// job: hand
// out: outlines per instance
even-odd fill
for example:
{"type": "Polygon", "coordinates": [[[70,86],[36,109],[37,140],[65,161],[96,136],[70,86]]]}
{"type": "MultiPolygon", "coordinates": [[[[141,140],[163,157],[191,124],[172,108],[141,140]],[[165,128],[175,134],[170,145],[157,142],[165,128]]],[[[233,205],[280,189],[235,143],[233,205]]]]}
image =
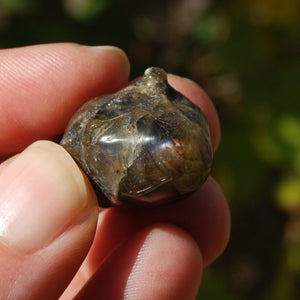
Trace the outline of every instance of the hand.
{"type": "MultiPolygon", "coordinates": [[[[210,177],[199,191],[183,201],[160,208],[142,209],[123,209],[119,208],[99,209],[95,195],[87,179],[69,155],[61,146],[49,141],[35,141],[45,139],[50,140],[63,132],[72,114],[86,101],[94,96],[114,92],[128,84],[129,63],[123,51],[110,47],[94,48],[69,44],[52,44],[4,50],[0,50],[0,155],[2,161],[0,170],[0,298],[23,299],[70,299],[75,297],[82,299],[194,299],[200,285],[202,269],[216,259],[225,248],[229,237],[229,211],[225,198],[217,184],[210,177]]],[[[214,150],[219,145],[220,131],[217,115],[211,102],[203,91],[194,82],[169,74],[169,83],[200,106],[206,115],[211,128],[214,150]]]]}

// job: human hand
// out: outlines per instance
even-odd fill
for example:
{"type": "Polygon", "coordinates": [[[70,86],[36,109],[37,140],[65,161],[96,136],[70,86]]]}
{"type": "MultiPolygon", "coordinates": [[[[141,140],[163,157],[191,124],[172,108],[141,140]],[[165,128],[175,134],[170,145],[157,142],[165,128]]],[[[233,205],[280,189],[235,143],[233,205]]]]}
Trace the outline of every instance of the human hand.
{"type": "MultiPolygon", "coordinates": [[[[195,299],[201,280],[202,269],[216,259],[225,248],[229,237],[229,211],[225,198],[217,184],[210,177],[201,189],[185,200],[159,208],[135,209],[115,208],[99,209],[95,195],[87,179],[69,155],[61,146],[49,141],[32,142],[43,139],[51,140],[62,133],[74,112],[86,101],[95,96],[116,91],[128,84],[129,64],[124,54],[115,48],[93,48],[69,44],[55,44],[0,50],[0,158],[0,215],[0,299],[69,299],[73,298],[84,299],[195,299]]],[[[202,108],[210,125],[214,149],[219,145],[220,131],[217,115],[212,104],[204,92],[194,82],[169,74],[170,84],[202,108]]]]}

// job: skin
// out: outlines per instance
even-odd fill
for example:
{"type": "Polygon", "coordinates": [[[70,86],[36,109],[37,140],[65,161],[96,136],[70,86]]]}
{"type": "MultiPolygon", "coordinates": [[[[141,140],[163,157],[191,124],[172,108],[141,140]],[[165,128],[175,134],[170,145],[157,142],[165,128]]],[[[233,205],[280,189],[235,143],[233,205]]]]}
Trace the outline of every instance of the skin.
{"type": "MultiPolygon", "coordinates": [[[[70,44],[51,44],[4,50],[0,50],[0,162],[0,295],[0,299],[73,299],[194,299],[200,286],[203,268],[211,263],[223,252],[229,239],[230,225],[229,209],[221,189],[213,179],[209,178],[202,188],[187,199],[161,208],[141,209],[129,209],[119,208],[99,209],[95,195],[86,177],[62,147],[50,141],[63,132],[71,116],[84,102],[97,95],[114,92],[128,84],[129,63],[123,51],[113,47],[94,48],[70,44]]],[[[168,78],[171,85],[201,107],[207,117],[211,130],[213,145],[216,151],[220,140],[220,126],[214,106],[203,90],[195,82],[170,74],[168,78]]]]}

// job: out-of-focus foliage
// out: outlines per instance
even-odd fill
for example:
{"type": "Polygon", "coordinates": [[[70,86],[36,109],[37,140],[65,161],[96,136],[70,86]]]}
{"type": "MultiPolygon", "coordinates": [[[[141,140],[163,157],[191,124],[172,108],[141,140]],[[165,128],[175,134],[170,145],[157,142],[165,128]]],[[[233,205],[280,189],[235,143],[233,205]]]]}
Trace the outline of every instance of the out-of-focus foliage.
{"type": "Polygon", "coordinates": [[[23,14],[33,9],[34,7],[34,0],[12,0],[14,1],[6,0],[0,0],[0,12],[7,14],[19,14],[17,13],[23,14]]]}
{"type": "Polygon", "coordinates": [[[110,3],[109,0],[64,0],[63,2],[66,12],[71,16],[79,21],[90,21],[91,19],[99,17],[100,14],[105,12],[107,8],[107,5],[110,3]]]}
{"type": "Polygon", "coordinates": [[[112,44],[123,48],[128,54],[132,64],[132,76],[140,75],[146,67],[155,64],[167,70],[193,79],[202,86],[213,100],[219,113],[222,125],[222,143],[215,157],[214,174],[224,189],[232,210],[232,237],[227,249],[218,261],[206,270],[203,283],[199,293],[199,299],[300,299],[300,103],[300,10],[298,0],[239,0],[221,1],[203,0],[129,1],[119,0],[0,0],[0,48],[20,46],[30,44],[67,41],[89,44],[112,44]]]}

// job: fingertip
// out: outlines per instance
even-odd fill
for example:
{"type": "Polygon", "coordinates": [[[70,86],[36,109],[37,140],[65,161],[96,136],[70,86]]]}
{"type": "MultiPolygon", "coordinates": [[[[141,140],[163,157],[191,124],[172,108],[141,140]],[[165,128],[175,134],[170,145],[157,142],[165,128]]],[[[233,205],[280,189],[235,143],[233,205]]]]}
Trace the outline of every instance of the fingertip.
{"type": "Polygon", "coordinates": [[[125,52],[125,51],[118,47],[107,45],[109,46],[91,46],[93,47],[87,46],[83,46],[86,47],[90,50],[91,49],[95,50],[96,52],[101,51],[99,52],[105,51],[114,55],[115,55],[120,58],[120,62],[119,65],[124,65],[125,74],[129,77],[130,71],[130,63],[127,55],[125,52]]]}
{"type": "Polygon", "coordinates": [[[44,160],[41,163],[40,168],[47,169],[43,173],[47,172],[46,176],[49,178],[55,178],[57,188],[64,187],[69,194],[68,197],[73,198],[73,201],[77,201],[81,203],[80,206],[83,208],[93,207],[97,208],[97,197],[86,175],[79,167],[70,154],[61,146],[53,142],[44,140],[33,142],[23,153],[31,151],[38,160],[38,156],[44,160]]]}
{"type": "Polygon", "coordinates": [[[27,148],[2,167],[0,174],[0,266],[0,280],[1,294],[5,299],[7,295],[15,299],[23,298],[30,299],[57,299],[66,288],[72,279],[85,258],[94,238],[98,214],[98,209],[96,197],[88,181],[70,156],[60,145],[47,141],[38,141],[27,148]]]}
{"type": "Polygon", "coordinates": [[[1,221],[0,232],[0,236],[10,245],[23,253],[31,253],[46,246],[54,240],[65,231],[93,215],[95,226],[97,221],[97,202],[95,194],[91,186],[86,177],[76,164],[68,153],[60,146],[54,143],[47,141],[38,141],[29,146],[21,153],[9,164],[2,169],[0,176],[0,188],[1,192],[0,203],[0,217],[1,221]]]}
{"type": "Polygon", "coordinates": [[[50,44],[31,46],[13,49],[5,49],[0,51],[0,90],[1,94],[0,109],[0,125],[1,129],[0,142],[1,146],[0,156],[18,152],[37,139],[48,139],[62,133],[72,115],[85,102],[95,96],[114,92],[122,88],[128,83],[129,65],[128,59],[123,51],[115,47],[105,46],[101,47],[91,47],[68,43],[50,44]]]}

